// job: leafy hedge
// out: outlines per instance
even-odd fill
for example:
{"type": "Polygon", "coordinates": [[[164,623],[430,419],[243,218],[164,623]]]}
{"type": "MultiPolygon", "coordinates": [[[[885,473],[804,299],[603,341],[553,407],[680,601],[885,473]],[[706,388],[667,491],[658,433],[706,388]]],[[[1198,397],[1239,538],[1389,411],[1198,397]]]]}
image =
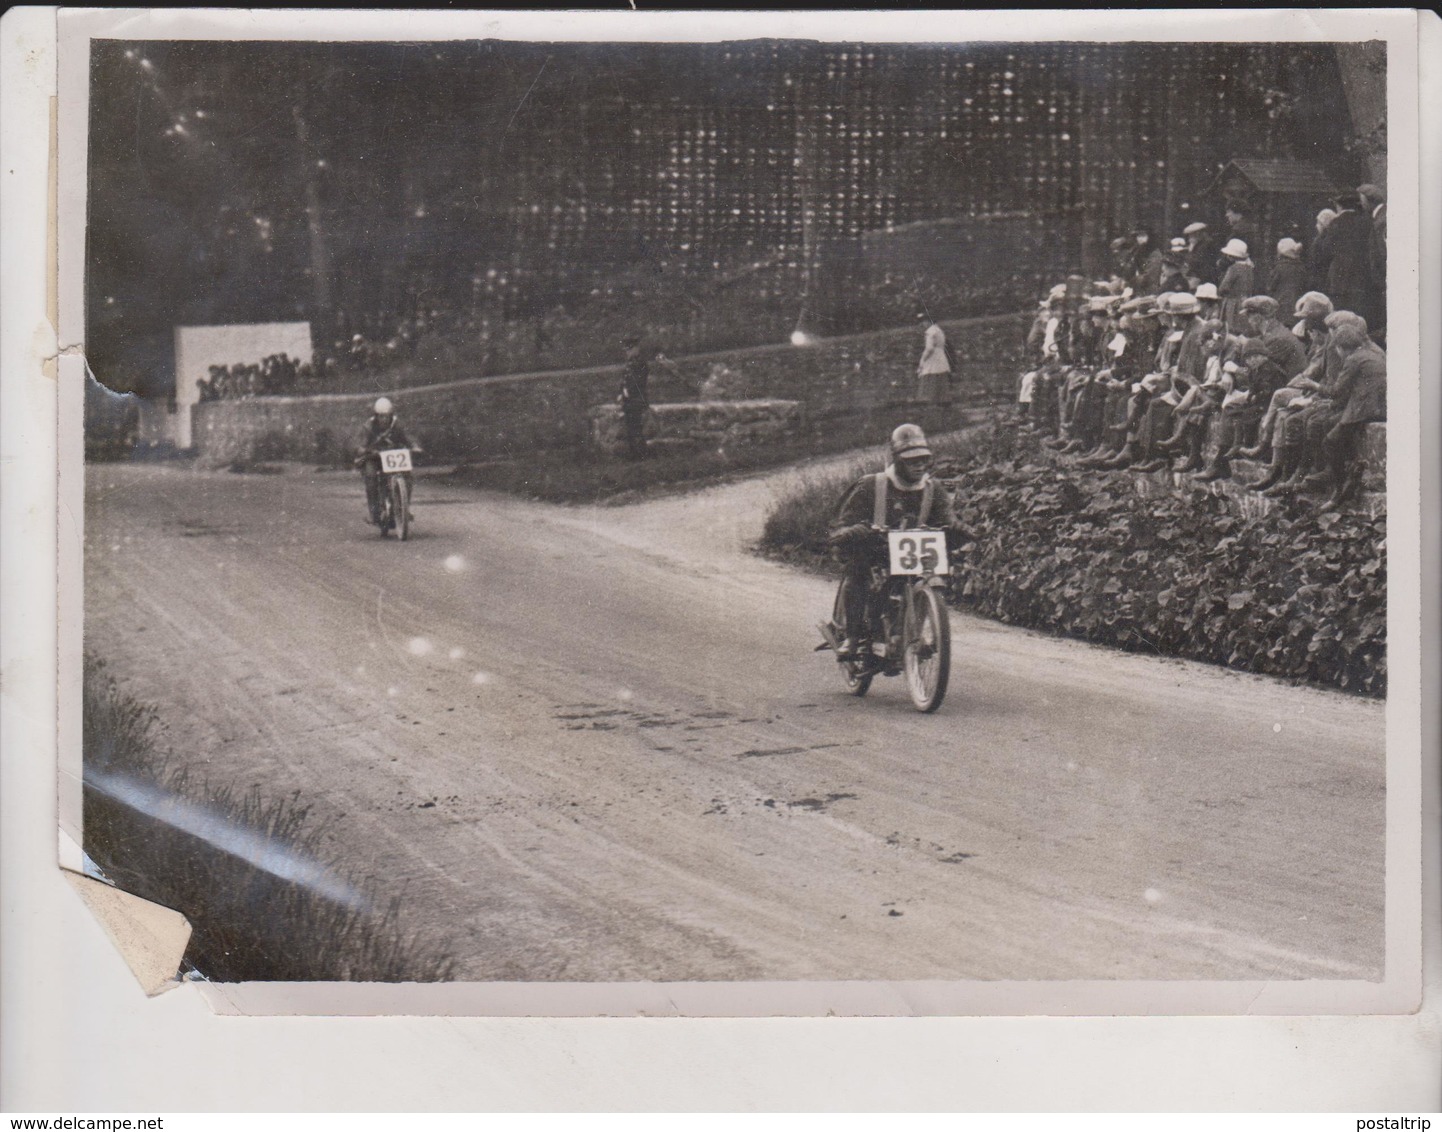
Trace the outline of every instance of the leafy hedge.
{"type": "MultiPolygon", "coordinates": [[[[1144,499],[1111,476],[1033,462],[998,430],[987,430],[961,458],[941,462],[939,470],[954,493],[959,516],[972,536],[952,580],[955,603],[989,618],[1131,650],[1201,660],[1255,672],[1297,678],[1379,697],[1386,691],[1386,603],[1385,520],[1349,513],[1316,514],[1302,505],[1251,520],[1235,516],[1220,497],[1198,492],[1144,499]]],[[[844,484],[807,484],[805,500],[781,500],[775,513],[786,522],[768,525],[762,549],[815,563],[822,561],[826,525],[844,484]]]]}

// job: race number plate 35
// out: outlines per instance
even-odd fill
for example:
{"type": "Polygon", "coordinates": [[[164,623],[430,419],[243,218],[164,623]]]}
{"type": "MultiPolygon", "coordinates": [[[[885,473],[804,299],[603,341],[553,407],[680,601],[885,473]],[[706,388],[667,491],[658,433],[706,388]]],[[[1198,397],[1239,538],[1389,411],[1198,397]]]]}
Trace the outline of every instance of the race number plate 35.
{"type": "Polygon", "coordinates": [[[910,530],[888,532],[890,560],[890,574],[895,575],[946,575],[950,574],[945,532],[941,531],[910,530]]]}
{"type": "Polygon", "coordinates": [[[401,448],[402,449],[383,450],[379,452],[382,470],[387,473],[412,472],[411,454],[409,449],[401,448]]]}

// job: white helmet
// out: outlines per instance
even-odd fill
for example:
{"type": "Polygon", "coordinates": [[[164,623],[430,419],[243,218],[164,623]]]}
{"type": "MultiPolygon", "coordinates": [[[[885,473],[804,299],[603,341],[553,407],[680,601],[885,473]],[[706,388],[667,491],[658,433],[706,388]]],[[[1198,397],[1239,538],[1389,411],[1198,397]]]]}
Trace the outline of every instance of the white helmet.
{"type": "Polygon", "coordinates": [[[381,397],[375,403],[373,407],[373,413],[377,416],[389,416],[394,414],[394,408],[391,401],[385,397],[381,397]]]}

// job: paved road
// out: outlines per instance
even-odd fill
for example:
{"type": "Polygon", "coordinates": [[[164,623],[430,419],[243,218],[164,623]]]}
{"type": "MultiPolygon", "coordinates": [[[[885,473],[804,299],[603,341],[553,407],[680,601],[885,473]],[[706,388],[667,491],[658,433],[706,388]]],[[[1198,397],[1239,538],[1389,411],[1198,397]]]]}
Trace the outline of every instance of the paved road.
{"type": "Polygon", "coordinates": [[[832,592],[829,582],[745,554],[776,481],[756,480],[625,508],[556,508],[420,481],[412,541],[381,540],[365,523],[357,478],[341,474],[244,475],[99,464],[87,470],[87,641],[139,696],[159,706],[175,753],[217,780],[300,794],[333,820],[333,849],[358,871],[405,895],[414,920],[451,933],[465,980],[1235,979],[1380,978],[1382,965],[1384,752],[1381,704],[1191,664],[1115,653],[955,615],[953,691],[937,716],[915,714],[899,680],[879,680],[865,701],[847,697],[829,655],[810,652],[832,592]]]}

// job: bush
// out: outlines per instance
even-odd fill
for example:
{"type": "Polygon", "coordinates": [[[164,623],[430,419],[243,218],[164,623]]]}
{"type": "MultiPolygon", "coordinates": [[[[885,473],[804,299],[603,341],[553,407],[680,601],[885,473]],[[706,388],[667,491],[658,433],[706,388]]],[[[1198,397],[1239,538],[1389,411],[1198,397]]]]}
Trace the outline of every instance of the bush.
{"type": "MultiPolygon", "coordinates": [[[[956,564],[951,590],[956,604],[997,620],[1132,650],[1201,660],[1254,672],[1297,678],[1379,697],[1386,693],[1385,520],[1349,513],[1315,514],[1300,507],[1249,520],[1231,514],[1224,499],[1203,492],[1144,499],[1105,476],[1030,462],[1027,440],[998,420],[966,435],[957,451],[938,451],[938,472],[955,496],[958,516],[973,537],[956,564]]],[[[808,482],[776,504],[763,529],[762,550],[817,566],[826,560],[825,532],[851,473],[808,482]]]]}
{"type": "Polygon", "coordinates": [[[155,737],[157,714],[119,689],[98,660],[85,657],[83,686],[84,838],[86,853],[119,888],[185,914],[194,929],[184,960],[198,972],[215,981],[278,980],[435,981],[451,978],[454,962],[441,942],[403,928],[402,906],[394,898],[377,911],[375,886],[355,883],[321,854],[325,826],[315,823],[297,795],[272,800],[253,788],[243,792],[195,781],[159,751],[155,737]]]}

